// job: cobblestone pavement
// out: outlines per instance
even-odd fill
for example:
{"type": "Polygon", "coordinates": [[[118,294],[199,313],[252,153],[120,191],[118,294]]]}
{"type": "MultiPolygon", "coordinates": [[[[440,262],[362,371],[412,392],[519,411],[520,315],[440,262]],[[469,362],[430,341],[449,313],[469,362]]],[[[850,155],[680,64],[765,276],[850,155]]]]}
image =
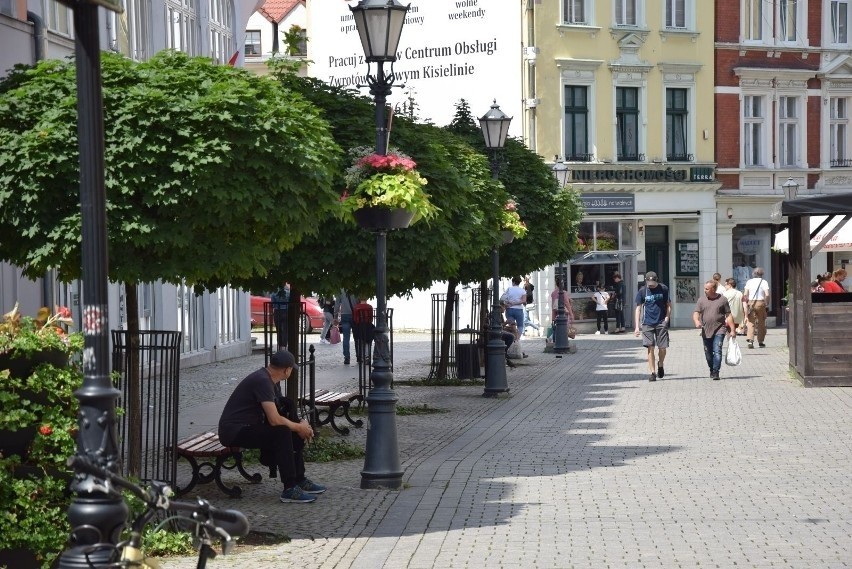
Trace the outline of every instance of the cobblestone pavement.
{"type": "MultiPolygon", "coordinates": [[[[243,486],[244,498],[228,499],[213,487],[201,487],[215,506],[238,508],[248,515],[255,530],[289,535],[291,543],[243,551],[211,561],[210,567],[443,568],[447,567],[672,568],[678,567],[815,568],[852,568],[852,420],[852,388],[803,389],[788,377],[784,330],[772,329],[764,349],[745,350],[742,365],[722,368],[722,381],[711,381],[696,331],[674,329],[663,380],[649,383],[644,350],[632,335],[580,336],[577,353],[559,357],[543,353],[542,339],[524,341],[529,358],[508,373],[511,392],[496,399],[481,398],[482,387],[396,387],[401,405],[427,404],[446,413],[397,417],[400,456],[405,472],[402,491],[359,490],[362,460],[308,466],[310,477],[330,487],[314,504],[280,504],[278,480],[243,486]]],[[[253,356],[181,373],[190,402],[183,399],[181,415],[201,421],[200,413],[215,400],[222,406],[232,376],[240,378],[263,363],[253,356]]],[[[395,380],[423,377],[428,371],[429,337],[398,338],[395,380]]],[[[321,354],[324,379],[351,385],[350,373],[331,349],[321,354]]],[[[195,558],[166,558],[163,567],[194,568],[195,558]]],[[[367,428],[353,430],[350,441],[363,445],[367,428]]]]}

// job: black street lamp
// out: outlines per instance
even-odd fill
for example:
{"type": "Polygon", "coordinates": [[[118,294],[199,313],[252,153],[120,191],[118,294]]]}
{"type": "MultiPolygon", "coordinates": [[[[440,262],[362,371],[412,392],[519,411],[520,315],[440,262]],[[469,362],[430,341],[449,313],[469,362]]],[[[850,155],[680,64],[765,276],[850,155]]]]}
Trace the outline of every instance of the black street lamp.
{"type": "MultiPolygon", "coordinates": [[[[506,375],[505,345],[502,339],[501,314],[499,302],[499,243],[493,247],[491,254],[492,268],[492,307],[486,353],[486,380],[483,397],[495,397],[500,393],[509,391],[506,375]]],[[[489,111],[479,120],[486,148],[491,151],[490,162],[492,176],[493,180],[498,180],[499,170],[498,151],[504,147],[510,123],[512,119],[501,111],[495,100],[489,111]]]]}
{"type": "MultiPolygon", "coordinates": [[[[370,425],[367,435],[364,467],[361,473],[361,489],[400,488],[403,474],[399,458],[395,406],[398,399],[392,388],[393,375],[391,370],[387,324],[386,293],[386,240],[389,227],[372,228],[376,235],[376,290],[377,304],[373,359],[370,380],[373,386],[367,397],[370,425]]],[[[367,83],[376,103],[375,121],[376,127],[376,154],[387,155],[387,131],[385,103],[393,85],[394,75],[392,69],[388,74],[384,70],[384,63],[396,61],[397,48],[409,6],[400,5],[396,0],[362,0],[351,9],[368,64],[367,83]],[[377,63],[376,75],[369,74],[369,63],[377,63]]]]}
{"type": "MultiPolygon", "coordinates": [[[[564,295],[567,277],[567,271],[564,270],[562,261],[560,261],[558,269],[557,284],[559,288],[557,307],[557,314],[554,324],[554,344],[553,348],[555,353],[567,353],[569,349],[568,326],[568,320],[565,309],[564,295]]],[[[567,165],[557,156],[556,156],[552,171],[558,183],[559,191],[561,191],[567,183],[570,171],[567,165]]]]}
{"type": "MultiPolygon", "coordinates": [[[[76,455],[117,473],[119,469],[114,404],[120,393],[112,384],[110,375],[107,280],[108,268],[106,213],[105,209],[103,105],[100,60],[98,5],[119,12],[123,11],[119,4],[108,0],[76,1],[63,0],[73,11],[75,37],[81,218],[83,302],[82,329],[84,334],[83,385],[75,394],[80,402],[76,455]]],[[[60,557],[58,566],[62,569],[107,566],[114,551],[110,548],[96,545],[117,544],[128,517],[128,508],[124,501],[105,492],[104,483],[91,475],[77,471],[71,486],[76,495],[68,510],[68,518],[72,528],[70,546],[60,557]]]]}

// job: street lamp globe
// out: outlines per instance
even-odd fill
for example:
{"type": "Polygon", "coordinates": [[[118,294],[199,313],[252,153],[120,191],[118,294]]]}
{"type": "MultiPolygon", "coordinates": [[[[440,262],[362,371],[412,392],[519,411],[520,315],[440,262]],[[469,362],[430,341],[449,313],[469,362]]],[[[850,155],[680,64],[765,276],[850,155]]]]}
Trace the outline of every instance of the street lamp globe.
{"type": "Polygon", "coordinates": [[[799,187],[799,184],[790,176],[787,180],[782,186],[784,192],[785,200],[789,200],[796,199],[799,187]]]}
{"type": "Polygon", "coordinates": [[[480,126],[484,139],[486,148],[490,150],[496,150],[504,147],[512,117],[509,117],[501,111],[495,100],[487,113],[479,119],[480,126]]]}
{"type": "Polygon", "coordinates": [[[395,62],[397,57],[397,50],[406,15],[410,5],[403,5],[395,0],[361,0],[356,6],[350,7],[366,58],[367,63],[378,62],[395,62]]]}

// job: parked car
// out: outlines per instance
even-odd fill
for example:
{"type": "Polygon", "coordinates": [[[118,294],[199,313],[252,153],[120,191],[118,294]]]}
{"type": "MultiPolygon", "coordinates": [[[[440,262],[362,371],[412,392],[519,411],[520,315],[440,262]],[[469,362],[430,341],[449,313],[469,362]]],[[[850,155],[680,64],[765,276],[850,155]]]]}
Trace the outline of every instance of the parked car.
{"type": "MultiPolygon", "coordinates": [[[[323,311],[316,298],[302,296],[301,300],[305,307],[305,312],[300,326],[308,333],[317,332],[321,331],[324,324],[324,316],[323,311]]],[[[270,296],[262,296],[250,295],[250,301],[251,323],[252,327],[258,326],[262,326],[264,322],[264,309],[265,303],[270,302],[270,296]]],[[[270,327],[274,323],[269,321],[270,327]]],[[[270,320],[273,315],[269,314],[270,320]]]]}

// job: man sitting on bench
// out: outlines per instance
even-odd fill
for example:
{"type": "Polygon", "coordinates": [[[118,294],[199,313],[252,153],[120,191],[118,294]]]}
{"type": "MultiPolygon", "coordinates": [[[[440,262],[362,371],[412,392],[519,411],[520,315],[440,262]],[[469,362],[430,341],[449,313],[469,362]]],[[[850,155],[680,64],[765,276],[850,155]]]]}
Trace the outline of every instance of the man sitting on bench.
{"type": "Polygon", "coordinates": [[[296,360],[289,351],[280,350],[271,357],[269,365],[250,374],[238,384],[225,405],[219,423],[219,438],[222,445],[246,448],[256,448],[277,467],[284,489],[280,497],[281,502],[309,503],[316,500],[316,494],[320,494],[326,490],[324,486],[316,484],[305,477],[305,467],[302,454],[305,442],[311,442],[314,432],[307,420],[295,421],[280,414],[276,405],[275,385],[290,378],[296,360]]]}

